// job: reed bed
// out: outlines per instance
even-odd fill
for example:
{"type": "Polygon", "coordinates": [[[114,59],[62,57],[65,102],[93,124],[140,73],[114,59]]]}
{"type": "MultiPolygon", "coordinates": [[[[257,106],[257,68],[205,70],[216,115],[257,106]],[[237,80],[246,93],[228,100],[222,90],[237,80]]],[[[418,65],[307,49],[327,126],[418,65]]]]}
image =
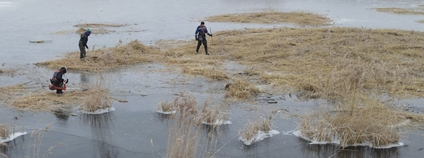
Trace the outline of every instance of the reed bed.
{"type": "Polygon", "coordinates": [[[269,132],[273,129],[271,128],[272,124],[272,119],[261,118],[253,122],[249,122],[249,123],[245,125],[244,129],[243,129],[240,131],[239,132],[240,138],[245,140],[251,143],[248,143],[248,146],[249,145],[255,141],[255,137],[261,132],[269,132]]]}
{"type": "MultiPolygon", "coordinates": [[[[411,126],[410,121],[423,121],[424,116],[420,114],[415,114],[403,111],[399,109],[385,105],[374,100],[365,99],[369,101],[362,101],[363,105],[356,102],[355,106],[345,105],[338,106],[338,108],[334,110],[320,111],[304,116],[298,127],[303,136],[310,140],[321,142],[333,143],[338,140],[340,144],[343,147],[363,145],[373,147],[382,147],[394,144],[398,144],[403,132],[406,131],[406,127],[411,126]]],[[[362,100],[363,98],[357,100],[362,100]]]]}
{"type": "Polygon", "coordinates": [[[50,111],[55,109],[59,106],[72,106],[76,105],[81,104],[81,99],[86,97],[86,96],[90,94],[91,90],[87,91],[67,91],[61,96],[59,96],[55,93],[53,91],[51,92],[38,93],[34,92],[27,93],[21,96],[13,98],[10,99],[5,101],[7,105],[9,105],[17,109],[22,110],[28,110],[37,112],[38,111],[50,111]]]}
{"type": "Polygon", "coordinates": [[[218,126],[219,125],[224,124],[229,121],[229,114],[230,116],[229,109],[229,105],[227,104],[220,104],[213,106],[210,99],[207,99],[204,103],[202,110],[199,117],[199,123],[208,124],[206,125],[211,125],[214,127],[218,126]]]}
{"type": "MultiPolygon", "coordinates": [[[[170,57],[172,64],[179,65],[194,66],[198,69],[215,66],[216,62],[235,61],[242,65],[254,66],[257,71],[249,74],[246,78],[253,77],[259,78],[262,83],[268,83],[276,88],[287,92],[301,90],[299,91],[311,92],[318,97],[326,97],[343,96],[342,90],[350,87],[344,83],[350,78],[355,80],[357,74],[363,81],[360,88],[366,91],[399,95],[424,96],[422,80],[424,69],[423,60],[421,52],[423,48],[421,44],[424,40],[424,33],[415,31],[362,29],[356,28],[279,28],[277,29],[252,29],[225,31],[215,33],[216,43],[211,45],[211,57],[206,57],[192,53],[195,48],[195,44],[189,44],[167,50],[176,54],[181,54],[178,58],[170,57]],[[337,79],[331,75],[338,75],[337,79]],[[190,61],[185,60],[191,57],[190,61]],[[332,93],[329,89],[334,89],[332,93]]],[[[214,67],[224,69],[219,66],[214,67]]],[[[234,79],[230,77],[228,81],[234,79]]]]}
{"type": "Polygon", "coordinates": [[[48,89],[42,90],[30,86],[26,84],[19,84],[11,86],[0,87],[0,98],[4,103],[4,105],[9,106],[15,108],[19,110],[27,110],[36,112],[43,111],[50,111],[55,110],[59,107],[65,107],[79,105],[84,103],[88,104],[94,102],[97,97],[103,97],[108,94],[108,91],[103,89],[101,90],[95,88],[86,90],[71,90],[65,91],[62,95],[58,96],[54,91],[46,90],[48,89]],[[89,100],[94,99],[95,100],[89,100]]]}
{"type": "Polygon", "coordinates": [[[174,100],[174,104],[177,109],[177,113],[173,114],[173,119],[169,121],[168,141],[167,146],[167,158],[182,157],[193,158],[197,157],[197,151],[198,143],[200,139],[200,132],[201,130],[197,120],[198,120],[198,105],[195,96],[188,94],[182,91],[179,96],[174,100]]]}
{"type": "Polygon", "coordinates": [[[207,21],[214,22],[225,22],[248,23],[263,23],[267,24],[284,23],[293,23],[299,25],[306,26],[304,25],[313,26],[322,26],[330,24],[331,20],[325,16],[312,13],[302,12],[289,12],[267,11],[251,13],[243,13],[229,14],[219,15],[207,17],[207,21]]]}
{"type": "Polygon", "coordinates": [[[95,112],[98,110],[107,109],[112,107],[113,100],[112,99],[110,96],[110,94],[109,90],[104,88],[100,85],[96,85],[90,88],[90,93],[87,93],[82,103],[79,107],[79,110],[87,112],[95,112]]]}
{"type": "Polygon", "coordinates": [[[155,111],[158,112],[166,114],[170,114],[176,112],[176,108],[173,101],[171,102],[163,101],[161,102],[156,106],[155,111]]]}
{"type": "Polygon", "coordinates": [[[153,61],[148,56],[153,55],[159,51],[158,49],[150,46],[145,46],[136,40],[124,45],[120,43],[115,47],[111,48],[104,48],[96,50],[87,51],[87,56],[82,61],[79,57],[80,52],[73,52],[66,54],[64,58],[38,63],[35,65],[42,66],[46,66],[54,69],[58,67],[66,66],[68,70],[77,71],[86,71],[95,72],[107,70],[125,66],[141,63],[149,62],[153,61]]]}
{"type": "Polygon", "coordinates": [[[10,132],[10,127],[6,124],[0,124],[0,138],[4,139],[9,138],[10,134],[11,130],[10,132]]]}
{"type": "Polygon", "coordinates": [[[424,15],[424,9],[422,7],[414,8],[396,8],[393,7],[389,8],[374,8],[376,11],[381,12],[391,13],[396,14],[413,15],[424,15]]]}

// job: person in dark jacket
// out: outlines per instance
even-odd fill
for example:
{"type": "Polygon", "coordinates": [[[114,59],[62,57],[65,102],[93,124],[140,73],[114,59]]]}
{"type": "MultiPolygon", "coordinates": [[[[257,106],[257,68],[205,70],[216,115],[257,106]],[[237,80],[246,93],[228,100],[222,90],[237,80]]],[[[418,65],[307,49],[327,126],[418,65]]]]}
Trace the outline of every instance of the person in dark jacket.
{"type": "Polygon", "coordinates": [[[91,32],[91,31],[89,28],[85,33],[81,34],[81,36],[79,42],[80,55],[80,59],[81,59],[85,58],[86,54],[86,53],[85,49],[87,48],[88,49],[87,43],[88,41],[88,36],[90,36],[91,32]]]}
{"type": "Polygon", "coordinates": [[[62,94],[64,92],[61,90],[66,90],[66,85],[64,84],[68,83],[68,80],[65,81],[63,78],[63,76],[67,71],[65,67],[61,67],[60,69],[55,71],[52,78],[50,79],[51,85],[48,87],[52,90],[56,90],[57,95],[58,94],[62,94]]]}
{"type": "Polygon", "coordinates": [[[202,21],[200,25],[197,28],[195,32],[195,38],[198,42],[196,50],[197,54],[198,52],[198,51],[202,43],[203,43],[206,55],[209,55],[207,48],[207,45],[206,34],[210,36],[212,36],[212,34],[208,33],[207,29],[204,22],[202,21]]]}

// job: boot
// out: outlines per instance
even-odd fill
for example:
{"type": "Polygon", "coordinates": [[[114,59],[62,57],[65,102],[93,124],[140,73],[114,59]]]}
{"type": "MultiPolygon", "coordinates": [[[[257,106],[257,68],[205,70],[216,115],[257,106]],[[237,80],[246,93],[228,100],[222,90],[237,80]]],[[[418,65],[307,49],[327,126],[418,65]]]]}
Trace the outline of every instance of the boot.
{"type": "Polygon", "coordinates": [[[206,55],[210,55],[209,54],[206,46],[205,49],[206,55]]]}

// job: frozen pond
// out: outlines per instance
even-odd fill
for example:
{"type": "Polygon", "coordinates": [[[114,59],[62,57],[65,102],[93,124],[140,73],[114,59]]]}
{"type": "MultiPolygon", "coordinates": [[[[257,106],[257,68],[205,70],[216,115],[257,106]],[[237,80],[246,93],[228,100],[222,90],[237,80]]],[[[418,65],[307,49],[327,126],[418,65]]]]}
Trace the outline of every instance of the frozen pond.
{"type": "MultiPolygon", "coordinates": [[[[176,1],[132,0],[120,1],[116,0],[100,1],[64,0],[60,1],[50,0],[0,0],[0,56],[1,69],[15,69],[13,73],[0,74],[0,86],[4,86],[27,82],[35,86],[46,85],[54,70],[36,67],[33,63],[59,58],[67,52],[78,51],[79,34],[75,33],[78,28],[73,26],[79,24],[91,23],[114,24],[126,24],[121,27],[107,27],[111,32],[104,34],[91,34],[88,44],[90,48],[113,47],[121,40],[125,43],[137,39],[147,45],[153,44],[158,40],[193,40],[195,28],[205,17],[213,15],[259,11],[269,9],[287,12],[294,11],[304,11],[326,15],[334,21],[334,26],[349,27],[382,28],[424,31],[423,25],[414,21],[424,20],[424,16],[414,15],[399,15],[377,12],[371,8],[384,7],[415,7],[424,1],[364,0],[227,0],[206,1],[182,0],[176,1]],[[50,40],[53,42],[36,44],[27,42],[31,40],[50,40]]],[[[69,112],[59,116],[49,112],[34,113],[17,111],[0,106],[0,122],[22,127],[28,134],[8,143],[7,147],[0,147],[0,153],[5,153],[8,157],[41,156],[51,147],[55,146],[50,157],[162,157],[166,157],[168,122],[166,116],[153,112],[155,107],[160,102],[174,99],[175,95],[184,90],[194,94],[201,105],[209,97],[222,100],[226,82],[214,82],[198,77],[186,77],[181,74],[161,71],[167,67],[155,64],[133,66],[104,73],[113,97],[129,101],[127,103],[113,102],[115,111],[99,115],[89,115],[81,113],[76,109],[65,109],[69,112]],[[39,154],[34,154],[29,144],[35,140],[29,136],[33,130],[42,129],[50,124],[49,131],[43,135],[39,154]]],[[[297,98],[278,94],[267,96],[274,100],[271,104],[266,102],[250,103],[235,103],[231,105],[231,124],[222,126],[217,132],[219,138],[214,146],[219,150],[213,157],[390,157],[421,157],[423,150],[421,143],[424,139],[422,130],[411,132],[401,140],[405,145],[401,147],[386,149],[373,149],[365,147],[358,147],[341,150],[335,145],[313,145],[306,141],[295,136],[291,133],[297,125],[293,115],[318,108],[324,101],[318,100],[307,102],[299,102],[297,98]],[[274,127],[280,134],[246,147],[238,138],[238,132],[248,122],[275,109],[283,109],[274,120],[274,127]]],[[[264,27],[268,28],[290,26],[285,24],[259,25],[255,24],[211,23],[206,21],[206,25],[214,31],[264,27]]],[[[93,84],[99,77],[95,74],[70,72],[65,75],[74,85],[93,84]]],[[[422,100],[406,100],[409,104],[423,109],[422,100]]],[[[199,144],[199,150],[208,148],[203,138],[199,144]]]]}

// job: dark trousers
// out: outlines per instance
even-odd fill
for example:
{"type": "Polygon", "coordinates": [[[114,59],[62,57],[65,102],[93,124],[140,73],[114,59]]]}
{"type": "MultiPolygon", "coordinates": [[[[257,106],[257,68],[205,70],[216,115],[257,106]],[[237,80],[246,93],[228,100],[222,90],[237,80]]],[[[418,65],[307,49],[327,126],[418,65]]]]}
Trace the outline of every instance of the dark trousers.
{"type": "Polygon", "coordinates": [[[80,59],[85,58],[86,55],[85,46],[84,46],[81,44],[79,44],[80,54],[80,59]]]}
{"type": "Polygon", "coordinates": [[[207,47],[207,42],[205,38],[202,40],[198,40],[197,49],[196,47],[196,51],[197,53],[199,49],[202,44],[203,43],[206,54],[208,54],[207,47]]]}

